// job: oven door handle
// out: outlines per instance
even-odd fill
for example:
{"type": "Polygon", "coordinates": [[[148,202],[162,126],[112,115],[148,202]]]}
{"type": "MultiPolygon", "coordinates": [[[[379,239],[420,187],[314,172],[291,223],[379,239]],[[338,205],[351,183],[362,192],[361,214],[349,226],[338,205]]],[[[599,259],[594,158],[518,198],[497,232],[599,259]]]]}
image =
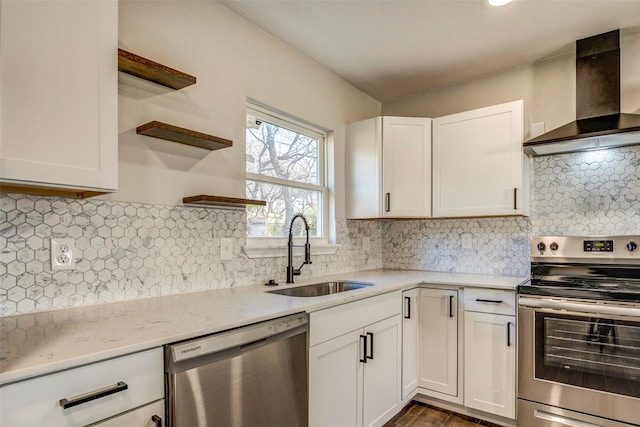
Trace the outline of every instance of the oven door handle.
{"type": "Polygon", "coordinates": [[[606,304],[595,304],[561,301],[548,299],[519,297],[519,306],[529,307],[537,309],[545,309],[557,311],[570,312],[578,314],[584,314],[592,316],[595,314],[620,316],[625,317],[633,317],[637,318],[640,314],[640,306],[631,307],[627,306],[619,306],[606,304]]]}

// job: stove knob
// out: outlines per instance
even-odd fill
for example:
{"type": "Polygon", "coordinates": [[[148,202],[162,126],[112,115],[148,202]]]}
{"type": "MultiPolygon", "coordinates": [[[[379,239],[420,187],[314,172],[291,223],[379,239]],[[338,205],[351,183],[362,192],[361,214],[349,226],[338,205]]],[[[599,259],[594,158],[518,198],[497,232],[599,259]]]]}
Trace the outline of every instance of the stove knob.
{"type": "Polygon", "coordinates": [[[546,246],[543,242],[539,242],[537,245],[537,247],[538,251],[543,252],[545,251],[546,247],[546,246]]]}
{"type": "Polygon", "coordinates": [[[627,250],[631,252],[637,250],[638,246],[634,241],[630,241],[626,246],[627,250]]]}
{"type": "Polygon", "coordinates": [[[556,242],[552,242],[550,245],[550,249],[553,251],[554,251],[558,250],[559,246],[556,242]]]}

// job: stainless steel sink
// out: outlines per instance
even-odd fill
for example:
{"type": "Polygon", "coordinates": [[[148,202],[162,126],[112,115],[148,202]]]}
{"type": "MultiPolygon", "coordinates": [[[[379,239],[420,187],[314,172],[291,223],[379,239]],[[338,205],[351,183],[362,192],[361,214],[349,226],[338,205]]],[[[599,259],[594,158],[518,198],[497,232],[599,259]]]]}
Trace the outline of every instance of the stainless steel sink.
{"type": "Polygon", "coordinates": [[[324,282],[308,285],[296,287],[278,289],[267,292],[270,293],[298,297],[312,297],[321,296],[338,293],[359,289],[374,285],[370,283],[347,281],[334,281],[330,282],[324,282]]]}

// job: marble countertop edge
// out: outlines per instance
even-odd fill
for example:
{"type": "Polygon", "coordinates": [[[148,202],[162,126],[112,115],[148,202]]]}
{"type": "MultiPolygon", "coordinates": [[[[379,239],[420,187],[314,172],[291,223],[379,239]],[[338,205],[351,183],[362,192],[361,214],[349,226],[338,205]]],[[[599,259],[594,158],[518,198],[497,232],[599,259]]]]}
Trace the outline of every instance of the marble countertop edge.
{"type": "Polygon", "coordinates": [[[260,285],[202,291],[51,311],[0,317],[0,385],[7,384],[113,358],[188,339],[228,330],[271,319],[301,312],[312,312],[393,291],[407,289],[421,285],[482,287],[512,290],[527,281],[526,277],[406,270],[386,270],[382,269],[338,274],[297,280],[294,285],[280,285],[279,288],[298,286],[325,281],[348,280],[374,283],[374,286],[338,294],[309,298],[290,297],[267,293],[273,289],[260,285]]]}

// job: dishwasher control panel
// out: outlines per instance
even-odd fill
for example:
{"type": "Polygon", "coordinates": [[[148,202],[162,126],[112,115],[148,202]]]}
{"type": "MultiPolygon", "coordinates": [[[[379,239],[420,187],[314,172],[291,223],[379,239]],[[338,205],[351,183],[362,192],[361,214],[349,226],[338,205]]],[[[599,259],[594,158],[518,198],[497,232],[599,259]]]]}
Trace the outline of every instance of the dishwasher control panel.
{"type": "Polygon", "coordinates": [[[281,333],[300,327],[306,326],[308,322],[306,313],[301,313],[254,324],[248,325],[235,329],[214,334],[204,337],[195,339],[182,343],[171,345],[173,362],[177,362],[237,347],[255,343],[281,333]]]}

